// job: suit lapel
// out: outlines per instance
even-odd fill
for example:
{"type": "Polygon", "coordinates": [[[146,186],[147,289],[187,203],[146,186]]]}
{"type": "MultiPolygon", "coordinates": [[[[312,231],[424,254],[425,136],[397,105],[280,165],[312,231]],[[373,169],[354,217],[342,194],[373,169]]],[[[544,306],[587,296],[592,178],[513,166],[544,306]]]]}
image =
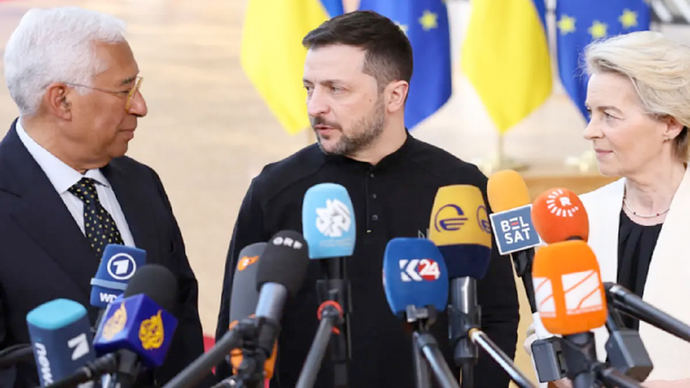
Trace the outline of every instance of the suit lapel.
{"type": "Polygon", "coordinates": [[[88,243],[57,192],[41,169],[20,140],[13,125],[0,145],[0,157],[8,167],[0,171],[0,189],[17,195],[17,204],[11,211],[11,217],[21,228],[46,254],[46,258],[55,262],[64,272],[64,276],[75,282],[88,298],[90,290],[89,280],[98,268],[98,260],[90,249],[88,243]]]}
{"type": "Polygon", "coordinates": [[[156,243],[156,227],[154,219],[154,214],[146,198],[148,193],[145,194],[142,190],[145,185],[137,180],[137,177],[133,174],[128,174],[123,162],[119,164],[117,158],[101,170],[110,183],[122,210],[131,232],[136,246],[147,251],[148,262],[151,262],[151,258],[159,257],[158,246],[156,243]]]}

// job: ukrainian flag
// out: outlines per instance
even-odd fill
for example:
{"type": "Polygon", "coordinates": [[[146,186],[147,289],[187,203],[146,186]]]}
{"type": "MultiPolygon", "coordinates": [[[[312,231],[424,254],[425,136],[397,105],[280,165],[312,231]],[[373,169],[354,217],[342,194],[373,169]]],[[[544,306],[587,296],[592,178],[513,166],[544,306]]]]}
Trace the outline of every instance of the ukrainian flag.
{"type": "Polygon", "coordinates": [[[289,133],[294,134],[309,126],[305,101],[306,95],[301,81],[306,51],[301,42],[304,36],[331,16],[335,16],[342,13],[342,3],[338,0],[249,0],[247,7],[243,29],[241,53],[241,64],[248,77],[255,86],[281,124],[289,133]]]}
{"type": "Polygon", "coordinates": [[[473,85],[500,133],[504,133],[524,118],[548,98],[552,89],[552,79],[551,66],[545,29],[545,5],[543,0],[473,0],[470,20],[462,51],[461,65],[467,77],[473,85]]]}

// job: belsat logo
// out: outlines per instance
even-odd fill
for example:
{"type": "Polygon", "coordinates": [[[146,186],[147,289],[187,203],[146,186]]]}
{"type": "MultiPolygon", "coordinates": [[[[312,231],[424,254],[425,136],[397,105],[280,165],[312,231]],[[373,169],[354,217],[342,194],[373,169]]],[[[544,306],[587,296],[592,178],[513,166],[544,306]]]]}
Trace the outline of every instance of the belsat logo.
{"type": "Polygon", "coordinates": [[[113,278],[117,280],[127,280],[132,277],[135,272],[137,268],[136,262],[132,256],[128,254],[124,253],[119,253],[114,255],[108,260],[107,267],[108,274],[113,278]]]}
{"type": "Polygon", "coordinates": [[[259,260],[259,256],[255,256],[251,256],[251,257],[247,256],[243,256],[238,262],[237,269],[238,271],[242,271],[244,270],[251,265],[255,263],[259,260]]]}
{"type": "Polygon", "coordinates": [[[327,199],[325,208],[316,208],[317,217],[316,220],[316,226],[320,233],[328,237],[341,237],[343,233],[349,230],[352,224],[352,216],[349,208],[344,203],[337,199],[327,199]]]}
{"type": "Polygon", "coordinates": [[[434,281],[438,279],[441,275],[439,266],[437,262],[429,258],[425,258],[421,259],[403,259],[399,260],[399,265],[401,273],[401,280],[404,282],[411,282],[434,281]]]}
{"type": "Polygon", "coordinates": [[[547,209],[553,214],[560,217],[572,217],[580,210],[579,206],[572,203],[571,199],[567,193],[560,189],[556,189],[547,196],[546,205],[547,203],[547,209]]]}
{"type": "Polygon", "coordinates": [[[441,230],[448,231],[452,231],[459,230],[465,223],[468,219],[461,208],[454,204],[448,204],[441,207],[434,216],[434,226],[437,232],[441,232],[441,230]]]}

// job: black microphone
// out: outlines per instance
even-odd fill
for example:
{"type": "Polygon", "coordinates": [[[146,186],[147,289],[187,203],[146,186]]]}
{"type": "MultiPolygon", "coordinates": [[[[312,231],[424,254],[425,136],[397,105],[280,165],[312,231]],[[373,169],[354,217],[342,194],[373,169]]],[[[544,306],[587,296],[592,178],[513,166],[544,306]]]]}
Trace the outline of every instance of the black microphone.
{"type": "Polygon", "coordinates": [[[0,369],[4,369],[13,365],[20,362],[25,362],[30,361],[34,359],[33,353],[33,349],[31,344],[17,344],[8,347],[4,349],[0,350],[0,369]]]}
{"type": "Polygon", "coordinates": [[[686,341],[690,342],[690,326],[667,313],[659,309],[644,301],[639,297],[624,287],[615,283],[605,282],[604,286],[607,295],[613,302],[615,308],[633,317],[646,322],[677,337],[686,341]]]}
{"type": "Polygon", "coordinates": [[[304,281],[308,264],[308,245],[299,232],[285,230],[277,233],[269,240],[258,264],[257,275],[257,286],[259,297],[254,317],[241,320],[238,324],[221,337],[214,347],[198,358],[165,385],[164,388],[176,388],[191,387],[198,383],[211,368],[223,360],[230,350],[239,347],[248,350],[253,347],[256,351],[250,355],[248,351],[243,353],[244,369],[240,368],[237,379],[249,384],[258,384],[263,378],[264,363],[271,353],[280,329],[279,321],[288,296],[294,297],[304,281]]]}

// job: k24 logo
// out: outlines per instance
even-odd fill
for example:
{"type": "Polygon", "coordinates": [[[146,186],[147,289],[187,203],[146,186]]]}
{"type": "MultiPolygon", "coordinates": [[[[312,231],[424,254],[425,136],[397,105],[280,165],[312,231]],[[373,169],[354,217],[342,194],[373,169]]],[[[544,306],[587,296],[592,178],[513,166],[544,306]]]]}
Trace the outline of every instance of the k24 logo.
{"type": "Polygon", "coordinates": [[[411,282],[434,281],[438,279],[441,274],[439,266],[437,262],[429,258],[425,258],[421,259],[403,259],[399,260],[399,265],[401,272],[401,280],[404,282],[411,282]]]}

